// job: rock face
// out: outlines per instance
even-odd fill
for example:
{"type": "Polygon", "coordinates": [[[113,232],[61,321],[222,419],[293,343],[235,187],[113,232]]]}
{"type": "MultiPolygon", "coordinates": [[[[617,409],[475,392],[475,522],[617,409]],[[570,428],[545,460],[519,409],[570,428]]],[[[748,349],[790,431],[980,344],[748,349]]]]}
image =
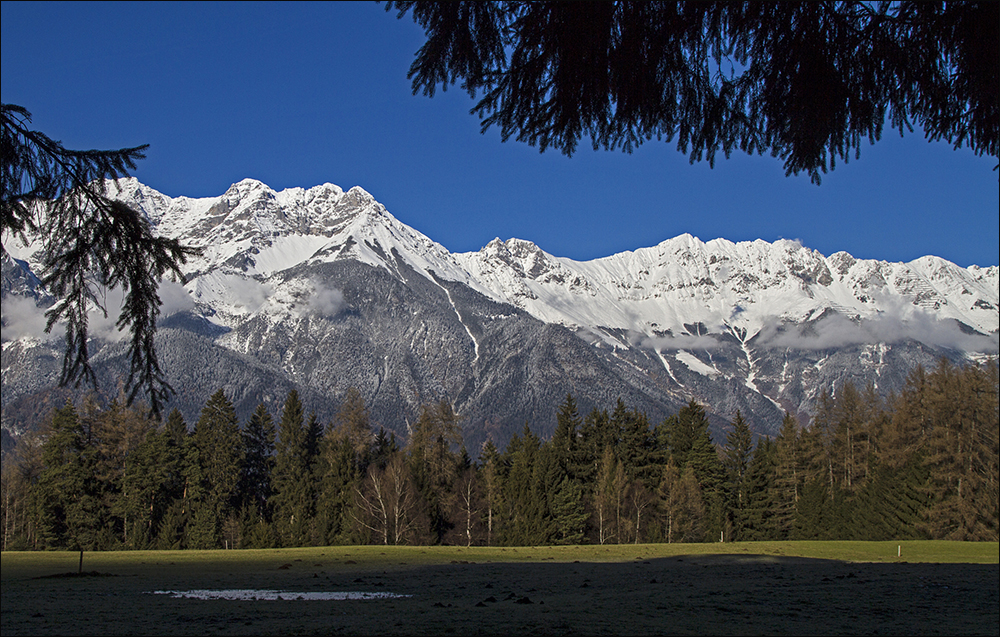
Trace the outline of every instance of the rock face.
{"type": "MultiPolygon", "coordinates": [[[[900,389],[914,365],[930,366],[942,356],[958,361],[997,355],[999,268],[961,267],[929,255],[906,264],[856,259],[842,252],[827,257],[791,241],[734,243],[682,235],[654,246],[586,262],[554,257],[524,239],[494,240],[477,252],[455,254],[399,221],[362,188],[342,189],[332,184],[276,192],[259,182],[244,179],[218,198],[170,198],[130,179],[120,181],[116,196],[145,212],[160,233],[203,248],[203,255],[187,265],[188,285],[163,284],[164,307],[157,339],[162,365],[177,393],[173,403],[192,424],[210,394],[222,387],[245,419],[261,400],[277,414],[289,389],[297,387],[307,407],[328,423],[349,387],[359,389],[372,410],[374,421],[404,439],[422,404],[447,398],[463,417],[464,440],[473,457],[488,437],[501,447],[527,424],[543,438],[552,433],[557,405],[571,392],[584,414],[594,407],[611,409],[619,397],[657,422],[693,398],[707,407],[717,440],[738,408],[758,435],[775,435],[786,410],[807,420],[819,395],[848,381],[886,393],[900,389]]],[[[8,241],[2,258],[4,446],[37,420],[40,408],[65,394],[53,391],[61,359],[61,339],[42,333],[44,307],[51,302],[35,276],[37,245],[8,241]]],[[[93,358],[104,393],[114,396],[125,365],[124,346],[112,330],[95,320],[93,358]]]]}

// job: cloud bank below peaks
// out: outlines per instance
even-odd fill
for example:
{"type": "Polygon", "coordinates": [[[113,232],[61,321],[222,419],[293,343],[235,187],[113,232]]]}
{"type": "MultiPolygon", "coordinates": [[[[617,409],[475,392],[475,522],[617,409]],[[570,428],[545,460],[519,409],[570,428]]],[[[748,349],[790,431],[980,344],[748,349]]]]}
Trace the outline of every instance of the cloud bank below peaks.
{"type": "Polygon", "coordinates": [[[939,319],[923,310],[912,306],[908,309],[898,308],[894,311],[881,313],[873,317],[851,318],[839,313],[827,313],[817,320],[803,325],[790,325],[777,318],[767,321],[755,339],[755,345],[760,347],[808,350],[820,350],[881,343],[893,344],[908,340],[918,341],[931,347],[953,349],[984,353],[997,353],[1000,342],[996,333],[989,335],[966,331],[955,319],[939,319]]]}

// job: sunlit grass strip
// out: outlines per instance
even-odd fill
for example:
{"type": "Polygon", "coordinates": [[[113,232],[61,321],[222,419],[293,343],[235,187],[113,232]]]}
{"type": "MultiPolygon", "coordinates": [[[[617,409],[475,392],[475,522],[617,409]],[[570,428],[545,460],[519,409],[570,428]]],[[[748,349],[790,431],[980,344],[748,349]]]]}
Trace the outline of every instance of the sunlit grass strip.
{"type": "MultiPolygon", "coordinates": [[[[853,562],[916,563],[1000,563],[1000,542],[907,541],[903,542],[797,541],[793,542],[757,542],[681,544],[589,545],[529,547],[383,546],[338,546],[250,550],[89,552],[84,554],[83,570],[114,574],[154,573],[158,571],[181,572],[190,571],[205,575],[255,572],[300,564],[310,566],[322,565],[325,570],[394,570],[416,566],[461,563],[547,562],[554,563],[587,562],[619,562],[691,555],[762,555],[826,559],[853,562]]],[[[79,552],[2,552],[2,579],[32,577],[78,571],[79,552]]]]}

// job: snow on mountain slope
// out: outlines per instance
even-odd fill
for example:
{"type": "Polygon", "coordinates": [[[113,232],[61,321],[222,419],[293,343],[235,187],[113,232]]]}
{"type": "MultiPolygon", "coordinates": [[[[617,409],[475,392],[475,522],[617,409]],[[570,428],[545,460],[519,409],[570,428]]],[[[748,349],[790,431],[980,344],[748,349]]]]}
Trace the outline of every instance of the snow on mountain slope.
{"type": "MultiPolygon", "coordinates": [[[[531,241],[495,239],[478,251],[455,254],[395,218],[365,190],[328,184],[275,191],[257,180],[243,180],[215,198],[168,197],[132,179],[124,179],[114,195],[146,212],[158,232],[204,250],[183,267],[189,282],[163,288],[166,352],[175,358],[175,381],[193,410],[216,379],[233,378],[230,390],[241,393],[258,376],[314,391],[318,406],[333,405],[349,386],[359,387],[375,411],[401,434],[424,400],[447,397],[470,418],[465,429],[468,441],[520,430],[527,419],[548,427],[552,409],[570,390],[583,406],[604,408],[619,397],[659,418],[693,398],[708,407],[717,434],[738,408],[756,432],[774,434],[785,411],[809,417],[821,392],[848,381],[897,392],[914,364],[930,365],[942,355],[958,360],[997,354],[1000,318],[1000,270],[997,266],[964,268],[930,255],[905,264],[857,259],[842,251],[827,257],[794,241],[703,241],[686,233],[651,246],[583,262],[547,254],[531,241]]],[[[44,292],[29,286],[31,271],[38,271],[37,247],[5,239],[3,364],[4,402],[43,390],[58,348],[27,327],[30,318],[44,322],[39,304],[44,292]]],[[[92,333],[111,344],[94,356],[113,357],[115,334],[94,321],[92,333]]],[[[251,410],[259,400],[279,401],[279,395],[241,397],[251,410]]]]}
{"type": "Polygon", "coordinates": [[[830,309],[854,320],[883,323],[892,319],[897,328],[913,324],[915,336],[924,323],[953,319],[986,335],[998,331],[997,267],[963,269],[935,257],[924,257],[908,264],[858,260],[842,251],[828,258],[793,241],[734,243],[720,238],[706,243],[686,234],[653,246],[582,263],[549,255],[530,242],[514,239],[502,243],[498,238],[478,252],[456,255],[473,276],[497,296],[545,321],[599,334],[611,346],[629,347],[619,332],[613,336],[600,328],[613,328],[657,344],[657,349],[680,349],[709,345],[704,336],[738,331],[746,341],[778,322],[803,322],[817,319],[830,309]]]}
{"type": "MultiPolygon", "coordinates": [[[[186,264],[189,291],[196,300],[228,315],[287,310],[289,290],[277,296],[270,277],[300,265],[352,259],[397,273],[399,259],[432,281],[439,279],[461,283],[495,301],[513,304],[544,322],[570,327],[586,338],[619,349],[642,343],[659,351],[711,347],[715,337],[735,333],[741,341],[766,342],[774,325],[816,321],[831,311],[856,323],[855,339],[875,341],[906,335],[930,343],[980,351],[995,351],[1000,320],[1000,277],[997,266],[964,268],[930,255],[905,264],[857,259],[842,251],[828,257],[790,240],[739,242],[717,239],[706,242],[687,234],[647,247],[585,262],[550,255],[529,241],[496,239],[477,252],[455,254],[398,220],[361,187],[344,190],[332,184],[276,191],[251,178],[232,185],[222,196],[206,198],[168,197],[131,178],[119,181],[117,196],[144,211],[162,234],[203,249],[203,255],[186,264]],[[988,337],[961,341],[954,327],[946,338],[939,324],[950,320],[988,337]]],[[[12,256],[32,262],[30,248],[12,249],[12,256]]],[[[299,300],[311,292],[305,288],[293,292],[299,300]]]]}

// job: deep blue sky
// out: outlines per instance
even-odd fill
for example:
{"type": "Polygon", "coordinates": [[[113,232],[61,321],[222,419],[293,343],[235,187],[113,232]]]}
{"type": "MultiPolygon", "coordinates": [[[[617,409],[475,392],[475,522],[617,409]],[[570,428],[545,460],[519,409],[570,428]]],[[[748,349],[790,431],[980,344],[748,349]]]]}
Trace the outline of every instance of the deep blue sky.
{"type": "Polygon", "coordinates": [[[412,94],[406,73],[424,34],[410,17],[400,20],[373,2],[189,3],[170,2],[54,3],[3,1],[2,6],[2,102],[22,105],[33,113],[33,126],[74,149],[151,145],[135,176],[169,196],[217,196],[241,178],[256,178],[276,189],[332,182],[346,189],[360,184],[396,217],[455,252],[477,250],[495,237],[530,239],[552,254],[583,260],[652,245],[687,231],[705,241],[721,237],[732,241],[794,239],[827,255],[842,249],[859,257],[905,262],[930,253],[964,266],[1000,264],[1000,201],[996,160],[924,140],[921,131],[904,137],[887,130],[881,142],[863,149],[861,159],[838,165],[817,188],[805,175],[787,178],[777,158],[744,156],[693,165],[669,143],[651,141],[632,154],[591,150],[588,142],[571,158],[515,142],[502,143],[495,129],[482,135],[468,95],[455,87],[432,98],[412,94]]]}

